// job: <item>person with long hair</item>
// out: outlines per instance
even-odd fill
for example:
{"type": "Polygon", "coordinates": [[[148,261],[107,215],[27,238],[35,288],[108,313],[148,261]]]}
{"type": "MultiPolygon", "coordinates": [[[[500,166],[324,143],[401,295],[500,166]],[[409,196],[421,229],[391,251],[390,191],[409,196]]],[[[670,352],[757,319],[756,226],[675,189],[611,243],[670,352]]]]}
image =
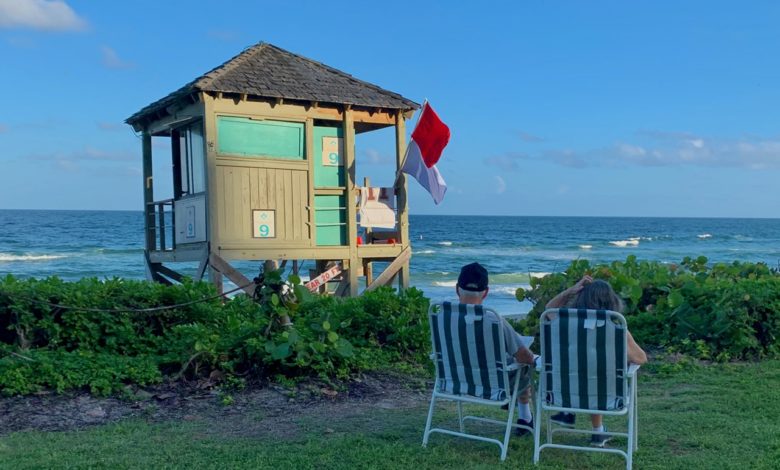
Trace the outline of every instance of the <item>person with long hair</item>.
{"type": "MultiPolygon", "coordinates": [[[[547,303],[546,308],[556,308],[599,309],[615,311],[622,314],[625,308],[624,302],[614,291],[610,284],[602,280],[596,280],[586,275],[571,287],[560,293],[547,303]]],[[[602,447],[610,440],[611,436],[597,433],[606,432],[602,415],[593,414],[590,419],[594,433],[591,437],[591,446],[602,447]]],[[[627,331],[627,352],[628,362],[641,365],[647,362],[646,354],[633,338],[631,333],[627,331]]],[[[568,427],[574,427],[576,416],[572,413],[561,412],[551,417],[552,421],[560,425],[568,427]]]]}

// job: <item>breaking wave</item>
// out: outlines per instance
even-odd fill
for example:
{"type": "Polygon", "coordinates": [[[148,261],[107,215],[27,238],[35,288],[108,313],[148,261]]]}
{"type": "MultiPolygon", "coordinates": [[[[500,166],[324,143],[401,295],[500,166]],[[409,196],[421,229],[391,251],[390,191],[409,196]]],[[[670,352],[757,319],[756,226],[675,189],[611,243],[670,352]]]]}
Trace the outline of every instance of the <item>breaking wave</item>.
{"type": "Polygon", "coordinates": [[[626,240],[610,241],[609,244],[619,247],[638,246],[639,244],[639,239],[638,237],[636,238],[630,238],[626,240]]]}
{"type": "MultiPolygon", "coordinates": [[[[515,290],[518,286],[528,286],[531,278],[541,278],[551,273],[547,272],[532,272],[530,273],[502,273],[489,276],[489,284],[492,292],[504,291],[509,292],[510,288],[513,295],[515,290]]],[[[455,287],[458,279],[451,279],[449,280],[442,280],[432,281],[430,285],[437,287],[455,287]]]]}
{"type": "Polygon", "coordinates": [[[46,261],[65,258],[68,257],[65,255],[56,254],[50,255],[43,255],[33,254],[17,255],[5,253],[0,253],[0,262],[23,261],[46,261]]]}
{"type": "Polygon", "coordinates": [[[519,286],[527,290],[531,288],[529,284],[522,284],[517,286],[502,286],[495,288],[490,288],[490,295],[503,295],[513,297],[515,296],[516,290],[519,286]]]}

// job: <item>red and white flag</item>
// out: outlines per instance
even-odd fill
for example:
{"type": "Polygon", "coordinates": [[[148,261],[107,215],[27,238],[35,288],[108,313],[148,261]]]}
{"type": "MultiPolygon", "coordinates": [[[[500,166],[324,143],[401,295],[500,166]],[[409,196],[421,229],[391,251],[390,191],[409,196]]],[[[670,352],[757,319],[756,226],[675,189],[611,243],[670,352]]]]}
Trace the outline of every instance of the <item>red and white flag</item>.
{"type": "Polygon", "coordinates": [[[411,140],[407,148],[404,164],[401,171],[414,177],[432,196],[436,205],[442,201],[447,189],[446,184],[435,165],[439,160],[443,150],[450,140],[450,131],[427,102],[425,102],[419,119],[411,136],[411,140]]]}

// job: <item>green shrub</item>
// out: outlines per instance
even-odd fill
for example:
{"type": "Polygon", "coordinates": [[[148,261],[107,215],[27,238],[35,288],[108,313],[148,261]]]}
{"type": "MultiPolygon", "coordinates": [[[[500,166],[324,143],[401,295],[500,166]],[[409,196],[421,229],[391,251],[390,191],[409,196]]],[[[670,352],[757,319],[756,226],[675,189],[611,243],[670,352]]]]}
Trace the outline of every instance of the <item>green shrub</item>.
{"type": "Polygon", "coordinates": [[[181,285],[169,286],[141,281],[84,279],[67,283],[55,277],[42,280],[7,277],[0,280],[0,393],[24,395],[45,387],[60,391],[85,388],[100,394],[113,393],[128,384],[158,383],[162,378],[203,377],[218,369],[225,376],[287,377],[294,378],[315,375],[328,380],[400,361],[426,361],[429,338],[427,315],[428,301],[419,290],[411,289],[397,293],[389,288],[381,288],[356,298],[342,299],[309,295],[296,275],[283,282],[279,272],[270,272],[257,289],[255,300],[241,294],[223,302],[211,284],[186,282],[181,285]],[[133,311],[167,306],[179,307],[152,311],[133,311]]]}
{"type": "Polygon", "coordinates": [[[780,332],[780,275],[762,263],[745,263],[741,262],[709,264],[706,257],[691,258],[687,257],[679,264],[667,264],[658,262],[638,261],[635,256],[629,256],[624,262],[618,261],[605,265],[592,265],[586,260],[575,260],[565,272],[552,274],[540,279],[531,279],[531,290],[517,294],[534,302],[534,307],[526,320],[520,323],[521,329],[530,334],[538,332],[538,318],[547,302],[558,293],[572,285],[585,274],[608,281],[626,303],[625,315],[631,332],[639,343],[646,346],[667,347],[704,359],[722,360],[758,358],[778,354],[776,339],[780,332]]]}
{"type": "Polygon", "coordinates": [[[0,358],[0,391],[8,395],[32,393],[45,388],[53,389],[60,393],[73,388],[85,388],[95,395],[106,395],[120,391],[127,384],[147,385],[160,382],[162,377],[153,357],[144,356],[130,357],[112,354],[81,350],[72,351],[36,349],[26,352],[24,360],[10,355],[0,358]]]}

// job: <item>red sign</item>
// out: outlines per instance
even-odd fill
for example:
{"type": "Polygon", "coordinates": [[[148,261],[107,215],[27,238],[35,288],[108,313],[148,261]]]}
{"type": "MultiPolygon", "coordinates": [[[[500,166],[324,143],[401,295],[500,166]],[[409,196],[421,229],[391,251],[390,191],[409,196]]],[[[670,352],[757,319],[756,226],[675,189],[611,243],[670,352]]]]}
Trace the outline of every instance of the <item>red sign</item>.
{"type": "Polygon", "coordinates": [[[313,292],[318,288],[326,283],[333,278],[339,275],[342,271],[341,266],[339,265],[335,265],[315,278],[305,284],[306,288],[313,292]]]}

